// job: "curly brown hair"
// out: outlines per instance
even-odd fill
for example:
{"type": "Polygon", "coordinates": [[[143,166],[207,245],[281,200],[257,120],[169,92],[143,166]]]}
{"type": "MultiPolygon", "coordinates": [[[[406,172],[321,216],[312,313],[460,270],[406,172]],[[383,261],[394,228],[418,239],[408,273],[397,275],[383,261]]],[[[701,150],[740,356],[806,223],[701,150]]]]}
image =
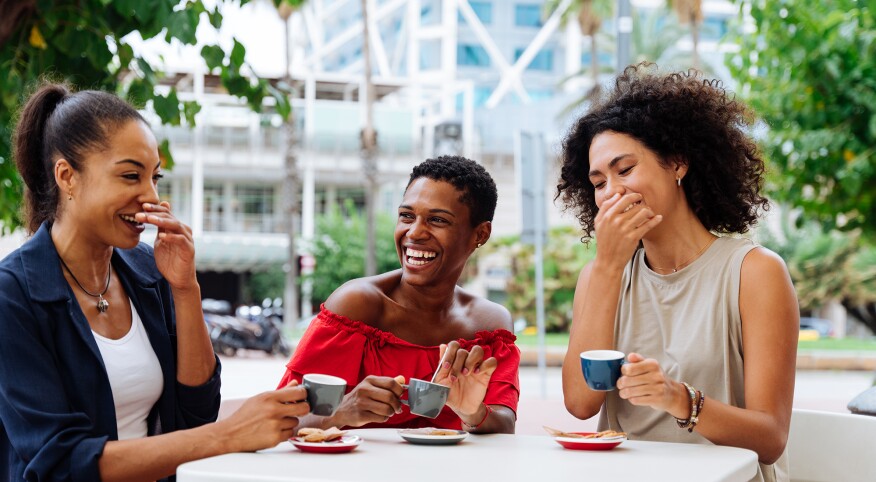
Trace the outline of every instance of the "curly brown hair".
{"type": "Polygon", "coordinates": [[[688,167],[683,185],[686,197],[696,216],[709,231],[720,233],[744,233],[757,222],[758,208],[769,209],[768,201],[759,192],[763,181],[764,163],[753,140],[746,131],[754,121],[753,112],[726,91],[719,80],[702,79],[697,71],[664,74],[659,72],[654,64],[644,62],[627,67],[616,80],[613,89],[574,124],[563,142],[561,174],[556,198],[561,198],[565,210],[573,210],[583,229],[585,241],[593,236],[598,209],[595,202],[594,187],[588,179],[590,145],[596,135],[608,131],[630,135],[656,154],[665,168],[678,161],[688,167]]]}

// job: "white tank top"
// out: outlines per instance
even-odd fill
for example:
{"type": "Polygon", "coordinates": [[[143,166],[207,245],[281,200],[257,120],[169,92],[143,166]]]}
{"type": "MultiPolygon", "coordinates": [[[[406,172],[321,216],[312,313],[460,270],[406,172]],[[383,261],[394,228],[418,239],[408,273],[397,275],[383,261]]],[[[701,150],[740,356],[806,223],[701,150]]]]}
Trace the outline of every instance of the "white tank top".
{"type": "Polygon", "coordinates": [[[131,302],[132,323],[130,331],[120,339],[115,340],[104,337],[92,331],[103,359],[112,391],[117,423],[118,439],[123,440],[143,437],[147,436],[147,417],[163,391],[163,376],[158,359],[154,352],[143,324],[137,312],[131,302]]]}

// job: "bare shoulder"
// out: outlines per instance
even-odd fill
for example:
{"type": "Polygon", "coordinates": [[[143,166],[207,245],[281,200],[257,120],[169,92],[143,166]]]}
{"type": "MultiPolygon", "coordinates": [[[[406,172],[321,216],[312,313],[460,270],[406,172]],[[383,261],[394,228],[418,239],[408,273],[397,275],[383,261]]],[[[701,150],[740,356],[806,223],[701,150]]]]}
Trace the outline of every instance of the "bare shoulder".
{"type": "Polygon", "coordinates": [[[476,330],[481,331],[491,331],[502,329],[513,332],[513,324],[510,312],[503,306],[480,296],[475,295],[461,288],[457,288],[457,297],[461,305],[465,307],[467,316],[475,325],[476,330]]]}
{"type": "Polygon", "coordinates": [[[784,261],[779,255],[768,249],[763,247],[756,247],[748,252],[743,260],[741,268],[741,278],[743,285],[747,281],[750,283],[756,280],[760,284],[765,281],[776,282],[782,282],[786,281],[790,284],[790,277],[784,261]]]}
{"type": "Polygon", "coordinates": [[[354,279],[346,282],[335,290],[325,302],[325,307],[332,312],[350,319],[373,325],[382,316],[384,295],[381,287],[384,275],[354,279]]]}
{"type": "Polygon", "coordinates": [[[796,294],[787,268],[781,257],[768,249],[758,246],[747,253],[742,263],[740,278],[739,297],[740,310],[744,321],[752,315],[764,314],[772,317],[772,319],[785,318],[792,321],[798,313],[796,294]]]}

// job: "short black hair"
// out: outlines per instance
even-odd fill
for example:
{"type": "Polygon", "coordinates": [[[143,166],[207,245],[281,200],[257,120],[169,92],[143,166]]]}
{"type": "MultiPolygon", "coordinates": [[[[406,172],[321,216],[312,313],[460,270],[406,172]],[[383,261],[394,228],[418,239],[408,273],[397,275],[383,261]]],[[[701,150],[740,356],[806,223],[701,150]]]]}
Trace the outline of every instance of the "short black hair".
{"type": "Polygon", "coordinates": [[[754,114],[723,87],[719,80],[703,79],[698,71],[692,71],[666,74],[659,72],[654,64],[644,62],[627,68],[616,79],[614,87],[573,125],[563,144],[561,159],[562,165],[557,197],[562,199],[565,209],[574,211],[584,231],[584,240],[588,239],[594,234],[597,211],[594,187],[589,180],[590,159],[589,150],[594,138],[602,132],[622,133],[634,138],[656,153],[662,165],[667,166],[678,161],[689,168],[683,182],[685,195],[694,213],[709,231],[721,233],[744,233],[757,222],[759,208],[769,209],[768,200],[760,194],[764,173],[764,162],[749,131],[754,121],[754,114]]]}
{"type": "Polygon", "coordinates": [[[436,158],[428,159],[414,167],[406,188],[410,186],[413,181],[419,178],[426,178],[437,181],[444,181],[449,183],[463,194],[458,200],[469,208],[471,224],[475,227],[485,221],[493,221],[498,196],[495,182],[483,166],[472,160],[459,156],[441,156],[436,158]]]}

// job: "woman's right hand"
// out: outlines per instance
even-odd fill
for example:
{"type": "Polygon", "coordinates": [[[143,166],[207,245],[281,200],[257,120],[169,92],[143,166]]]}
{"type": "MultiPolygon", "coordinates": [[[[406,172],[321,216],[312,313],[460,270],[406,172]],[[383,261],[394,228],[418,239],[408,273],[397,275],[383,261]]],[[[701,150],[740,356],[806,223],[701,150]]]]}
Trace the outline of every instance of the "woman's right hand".
{"type": "Polygon", "coordinates": [[[617,268],[622,269],[631,258],[645,234],[659,224],[663,220],[663,215],[656,215],[651,208],[646,205],[641,194],[633,192],[627,192],[623,194],[616,193],[608,199],[603,202],[594,221],[596,235],[599,245],[597,252],[597,260],[617,268]]]}
{"type": "Polygon", "coordinates": [[[234,445],[232,452],[260,450],[273,447],[293,436],[299,422],[298,418],[309,413],[310,408],[306,400],[306,392],[304,387],[299,386],[296,380],[282,389],[262,393],[246,400],[242,406],[229,417],[216,423],[223,438],[234,445]]]}
{"type": "Polygon", "coordinates": [[[344,397],[338,410],[332,417],[332,424],[341,427],[357,427],[370,423],[379,423],[386,422],[392,416],[401,412],[401,396],[404,390],[403,386],[395,379],[390,377],[372,375],[365,378],[344,397]]]}

